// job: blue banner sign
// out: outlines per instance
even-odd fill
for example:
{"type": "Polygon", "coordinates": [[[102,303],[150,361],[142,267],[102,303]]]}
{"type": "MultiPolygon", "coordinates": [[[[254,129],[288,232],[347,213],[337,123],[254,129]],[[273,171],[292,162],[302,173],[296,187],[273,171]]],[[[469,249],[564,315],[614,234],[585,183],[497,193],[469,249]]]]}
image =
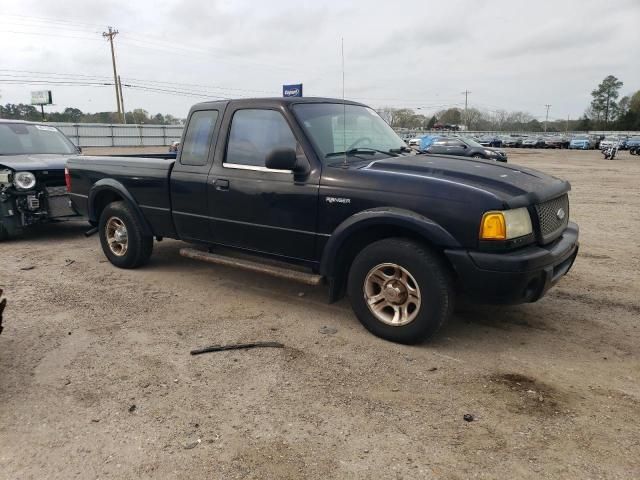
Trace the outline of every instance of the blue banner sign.
{"type": "Polygon", "coordinates": [[[283,85],[283,97],[302,97],[303,95],[303,84],[295,84],[291,85],[283,85]]]}

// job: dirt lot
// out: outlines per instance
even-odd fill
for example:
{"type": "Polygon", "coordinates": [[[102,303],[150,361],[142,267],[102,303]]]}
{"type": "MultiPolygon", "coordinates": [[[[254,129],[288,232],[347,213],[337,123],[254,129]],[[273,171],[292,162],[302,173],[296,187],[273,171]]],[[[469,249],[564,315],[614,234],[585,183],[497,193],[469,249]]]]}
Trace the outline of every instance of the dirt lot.
{"type": "Polygon", "coordinates": [[[0,478],[186,478],[190,479],[411,478],[553,478],[640,478],[640,328],[640,159],[622,151],[619,161],[603,161],[599,152],[512,151],[510,160],[571,180],[572,216],[581,226],[581,251],[573,271],[539,303],[512,307],[460,306],[454,318],[431,343],[414,347],[395,345],[373,337],[358,324],[346,301],[327,306],[325,290],[187,260],[178,255],[179,241],[158,242],[150,266],[134,271],[117,270],[104,260],[97,237],[84,238],[85,225],[70,223],[31,233],[22,240],[0,244],[0,283],[9,302],[5,330],[0,337],[0,478]],[[261,349],[190,356],[189,349],[207,344],[271,339],[285,343],[286,349],[261,349]],[[462,420],[466,413],[475,415],[473,423],[462,420]]]}

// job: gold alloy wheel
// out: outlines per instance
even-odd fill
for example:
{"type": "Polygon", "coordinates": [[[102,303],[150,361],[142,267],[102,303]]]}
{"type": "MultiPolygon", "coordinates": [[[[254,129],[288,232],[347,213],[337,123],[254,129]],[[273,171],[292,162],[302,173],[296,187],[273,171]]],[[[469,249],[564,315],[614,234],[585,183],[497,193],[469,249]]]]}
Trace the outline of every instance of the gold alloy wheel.
{"type": "Polygon", "coordinates": [[[415,320],[421,305],[421,296],[419,286],[413,277],[405,268],[393,263],[383,263],[372,268],[366,276],[363,287],[365,300],[370,311],[379,321],[392,326],[404,326],[415,320]]]}
{"type": "Polygon", "coordinates": [[[117,217],[110,217],[106,224],[106,237],[109,248],[113,254],[120,257],[125,255],[128,249],[128,234],[127,229],[123,221],[117,217]]]}

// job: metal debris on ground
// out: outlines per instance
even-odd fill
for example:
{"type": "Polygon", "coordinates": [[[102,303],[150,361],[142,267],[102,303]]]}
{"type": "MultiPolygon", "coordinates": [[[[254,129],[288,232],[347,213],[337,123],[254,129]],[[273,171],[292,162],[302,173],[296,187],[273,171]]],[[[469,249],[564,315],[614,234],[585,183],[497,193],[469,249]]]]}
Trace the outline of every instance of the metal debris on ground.
{"type": "Polygon", "coordinates": [[[323,326],[319,329],[319,333],[324,334],[331,335],[337,333],[337,328],[328,326],[323,326]]]}
{"type": "Polygon", "coordinates": [[[191,350],[190,353],[192,355],[196,355],[204,353],[223,351],[230,350],[246,349],[259,348],[284,348],[283,344],[276,342],[272,342],[267,341],[263,342],[259,342],[223,345],[214,345],[198,349],[191,350]]]}
{"type": "Polygon", "coordinates": [[[183,446],[184,449],[192,449],[194,448],[201,443],[201,439],[197,439],[196,441],[188,443],[183,446]]]}

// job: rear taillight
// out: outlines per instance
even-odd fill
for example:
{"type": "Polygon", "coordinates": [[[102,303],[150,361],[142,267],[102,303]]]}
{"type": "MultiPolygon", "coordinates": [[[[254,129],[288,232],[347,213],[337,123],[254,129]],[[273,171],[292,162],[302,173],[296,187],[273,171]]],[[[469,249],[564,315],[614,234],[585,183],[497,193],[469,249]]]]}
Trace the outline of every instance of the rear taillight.
{"type": "Polygon", "coordinates": [[[65,176],[65,181],[67,192],[71,192],[71,177],[68,168],[65,168],[64,174],[65,176]]]}

